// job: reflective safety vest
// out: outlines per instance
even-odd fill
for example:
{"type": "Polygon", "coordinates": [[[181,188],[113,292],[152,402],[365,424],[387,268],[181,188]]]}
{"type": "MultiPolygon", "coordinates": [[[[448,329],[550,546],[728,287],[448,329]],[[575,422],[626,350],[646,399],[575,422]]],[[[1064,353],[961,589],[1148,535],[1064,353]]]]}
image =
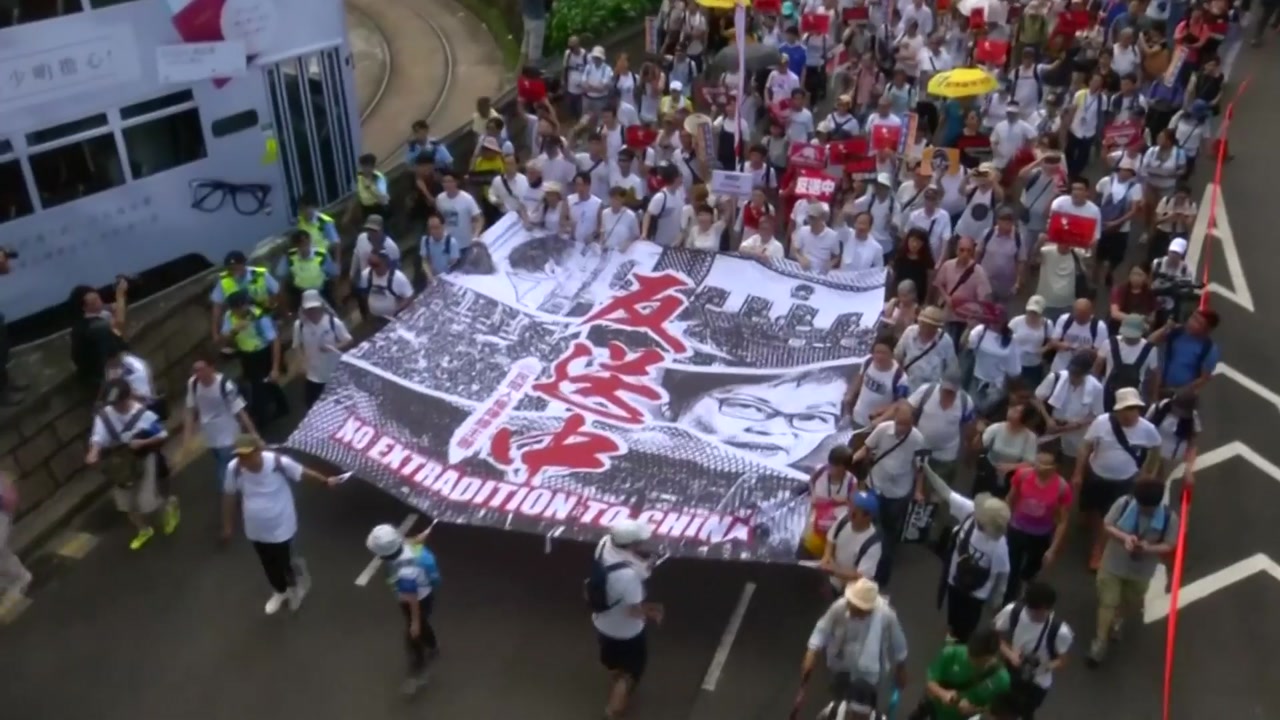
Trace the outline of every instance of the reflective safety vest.
{"type": "Polygon", "coordinates": [[[313,249],[326,252],[330,243],[325,233],[325,228],[334,224],[333,218],[323,213],[316,213],[313,219],[304,217],[300,215],[297,220],[297,228],[308,233],[311,239],[313,249]]]}
{"type": "Polygon", "coordinates": [[[328,255],[324,252],[313,248],[309,257],[301,257],[297,249],[290,249],[287,254],[292,281],[296,288],[303,290],[322,288],[326,280],[324,265],[328,255]]]}
{"type": "Polygon", "coordinates": [[[356,190],[359,204],[366,207],[379,206],[384,203],[379,195],[376,182],[386,183],[382,172],[374,171],[376,181],[367,179],[363,174],[357,175],[356,181],[357,185],[356,190]]]}
{"type": "Polygon", "coordinates": [[[259,351],[267,346],[267,341],[258,330],[258,323],[263,314],[257,307],[250,308],[251,318],[246,319],[237,315],[232,317],[233,340],[238,351],[248,353],[259,351]]]}
{"type": "Polygon", "coordinates": [[[247,292],[252,302],[259,307],[267,307],[270,299],[270,293],[267,283],[267,272],[264,268],[256,267],[248,267],[243,281],[237,279],[228,272],[223,272],[219,277],[219,286],[222,291],[224,299],[238,291],[243,290],[247,292]]]}

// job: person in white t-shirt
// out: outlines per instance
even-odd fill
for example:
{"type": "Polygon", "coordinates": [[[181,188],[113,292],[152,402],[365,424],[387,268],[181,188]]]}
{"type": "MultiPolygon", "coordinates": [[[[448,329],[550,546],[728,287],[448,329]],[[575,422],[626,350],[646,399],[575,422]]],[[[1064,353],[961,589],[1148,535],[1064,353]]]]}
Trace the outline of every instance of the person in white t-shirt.
{"type": "MultiPolygon", "coordinates": [[[[165,504],[157,485],[158,464],[156,456],[168,436],[165,426],[155,414],[133,398],[129,384],[123,378],[106,382],[102,406],[95,412],[89,436],[85,464],[89,466],[101,466],[103,475],[113,486],[113,498],[119,511],[126,514],[137,531],[130,543],[130,550],[139,550],[156,534],[151,519],[165,504]]],[[[176,515],[163,517],[165,534],[171,534],[177,526],[176,515]]]]}
{"type": "Polygon", "coordinates": [[[1032,403],[1040,412],[1048,433],[1058,437],[1062,456],[1073,459],[1077,457],[1086,430],[1096,417],[1104,414],[1103,398],[1104,390],[1099,380],[1091,373],[1093,361],[1088,355],[1078,355],[1070,360],[1066,370],[1050,372],[1036,389],[1032,403]]]}
{"type": "Polygon", "coordinates": [[[1111,273],[1125,262],[1133,219],[1141,207],[1142,193],[1141,182],[1136,178],[1138,166],[1136,161],[1126,157],[1120,161],[1113,173],[1101,179],[1096,186],[1102,225],[1100,237],[1095,253],[1095,283],[1111,286],[1113,277],[1111,273]]]}
{"type": "Polygon", "coordinates": [[[1107,104],[1102,75],[1094,74],[1089,80],[1087,87],[1076,92],[1066,109],[1070,118],[1064,154],[1069,171],[1073,177],[1078,176],[1086,169],[1091,157],[1097,136],[1101,132],[1107,104]]]}
{"type": "Polygon", "coordinates": [[[210,360],[201,359],[194,362],[192,375],[187,384],[183,432],[183,448],[193,448],[197,427],[214,462],[217,487],[221,487],[226,468],[232,459],[235,439],[241,432],[257,435],[257,431],[246,410],[247,405],[233,380],[219,372],[210,360]]]}
{"type": "Polygon", "coordinates": [[[384,322],[390,319],[409,304],[413,296],[412,284],[400,270],[394,268],[385,253],[373,253],[369,259],[369,267],[364,270],[360,280],[359,289],[368,296],[367,302],[371,316],[384,322]]]}
{"type": "Polygon", "coordinates": [[[617,250],[625,253],[632,243],[640,238],[640,227],[634,211],[626,206],[629,195],[628,189],[620,186],[615,186],[610,190],[609,204],[600,211],[600,217],[597,229],[597,239],[604,248],[617,250]]]}
{"type": "Polygon", "coordinates": [[[1006,322],[1002,320],[996,324],[978,324],[966,330],[961,338],[961,345],[973,352],[973,369],[968,391],[974,399],[979,414],[985,414],[1005,397],[1008,380],[1021,374],[1022,368],[1020,351],[1015,342],[1012,330],[1006,322]]]}
{"type": "MultiPolygon", "coordinates": [[[[1146,416],[1157,429],[1162,439],[1160,453],[1161,466],[1152,472],[1156,479],[1165,480],[1166,471],[1172,471],[1181,463],[1183,467],[1182,479],[1184,489],[1194,484],[1194,471],[1198,454],[1197,443],[1202,427],[1197,408],[1198,399],[1195,393],[1181,392],[1170,398],[1159,402],[1151,406],[1146,416]]],[[[1166,482],[1173,482],[1179,478],[1168,477],[1166,482]]]]}
{"type": "Polygon", "coordinates": [[[460,180],[457,174],[447,169],[440,172],[440,179],[443,191],[436,196],[436,208],[443,220],[446,230],[459,243],[464,259],[469,251],[471,244],[481,236],[484,230],[484,221],[483,212],[473,196],[467,191],[460,189],[460,180]]]}
{"type": "Polygon", "coordinates": [[[1051,322],[1058,320],[1062,315],[1070,312],[1077,296],[1077,277],[1083,277],[1086,281],[1088,277],[1085,263],[1087,255],[1085,251],[1065,244],[1044,242],[1045,236],[1041,235],[1041,241],[1037,246],[1040,263],[1035,291],[1036,295],[1044,300],[1043,316],[1051,322]]]}
{"type": "Polygon", "coordinates": [[[854,426],[860,428],[874,427],[888,418],[896,401],[906,398],[909,393],[906,375],[893,356],[894,342],[892,336],[883,336],[876,339],[872,347],[870,356],[851,380],[842,407],[842,414],[851,418],[854,426]]]}
{"type": "Polygon", "coordinates": [[[1050,368],[1053,372],[1065,370],[1072,359],[1076,357],[1086,357],[1091,366],[1096,357],[1105,351],[1109,336],[1108,328],[1105,322],[1095,316],[1092,301],[1085,299],[1075,300],[1071,313],[1062,315],[1054,324],[1049,343],[1050,349],[1056,352],[1050,368]]]}
{"type": "Polygon", "coordinates": [[[879,511],[879,526],[882,533],[881,556],[874,579],[883,587],[887,587],[891,578],[893,561],[905,527],[911,502],[925,499],[921,459],[927,452],[926,439],[920,430],[915,427],[913,413],[909,407],[900,404],[893,407],[892,418],[875,426],[860,449],[854,454],[854,462],[869,461],[871,465],[866,483],[875,495],[879,511]]]}
{"type": "Polygon", "coordinates": [[[841,249],[837,232],[826,225],[826,211],[821,204],[810,204],[808,211],[808,225],[794,229],[792,244],[792,255],[800,264],[803,269],[814,272],[824,273],[839,266],[841,249]]]}
{"type": "Polygon", "coordinates": [[[658,174],[663,187],[651,196],[641,223],[642,237],[664,247],[677,247],[680,237],[680,213],[685,201],[685,193],[682,187],[682,179],[678,169],[672,164],[664,164],[658,167],[658,174]]]}
{"type": "MultiPolygon", "coordinates": [[[[354,248],[350,270],[350,278],[353,284],[358,283],[360,277],[369,266],[369,257],[376,252],[383,252],[394,266],[399,263],[400,257],[400,249],[394,239],[384,233],[384,221],[381,215],[370,215],[365,221],[363,230],[357,238],[354,248]]],[[[366,307],[362,305],[360,310],[364,311],[366,307]]]]}
{"type": "Polygon", "coordinates": [[[738,249],[739,253],[766,259],[783,259],[785,255],[785,250],[781,242],[774,235],[774,226],[775,222],[772,216],[766,215],[759,218],[756,233],[743,241],[738,249]]]}
{"type": "Polygon", "coordinates": [[[647,624],[661,624],[664,614],[662,604],[647,602],[645,584],[652,571],[644,546],[652,536],[652,527],[638,520],[624,519],[611,526],[608,534],[596,547],[593,560],[595,566],[587,590],[589,601],[595,594],[603,605],[592,614],[592,622],[597,634],[600,661],[609,674],[610,689],[605,714],[609,718],[621,718],[626,711],[633,691],[644,675],[648,658],[647,624]]]}
{"type": "Polygon", "coordinates": [[[1054,588],[1041,581],[1033,581],[1027,585],[1021,600],[1007,605],[996,614],[993,625],[1001,637],[1001,652],[1010,670],[1011,690],[1020,717],[1031,718],[1042,705],[1052,685],[1054,673],[1063,666],[1075,636],[1070,626],[1053,611],[1057,598],[1054,588]]]}
{"type": "Polygon", "coordinates": [[[303,297],[300,316],[294,323],[293,336],[293,348],[299,354],[306,372],[304,395],[306,408],[310,409],[319,398],[337,366],[342,352],[353,344],[353,339],[345,324],[323,301],[316,291],[307,291],[303,297]]]}
{"type": "Polygon", "coordinates": [[[857,213],[853,222],[853,226],[841,248],[840,268],[851,270],[863,270],[885,267],[884,259],[885,253],[884,247],[873,234],[873,218],[870,212],[862,211],[857,213]]]}
{"type": "Polygon", "coordinates": [[[959,466],[962,449],[972,446],[976,431],[976,413],[975,404],[971,396],[963,391],[960,373],[947,371],[939,382],[926,385],[915,390],[907,400],[916,416],[915,424],[925,438],[929,453],[929,465],[950,484],[955,481],[959,466]]]}
{"type": "Polygon", "coordinates": [[[1093,534],[1093,551],[1090,557],[1090,569],[1097,570],[1107,537],[1102,528],[1102,516],[1121,498],[1131,493],[1148,451],[1158,450],[1162,443],[1161,435],[1155,426],[1143,416],[1144,402],[1136,388],[1123,388],[1117,391],[1114,410],[1096,418],[1089,426],[1074,468],[1072,483],[1080,499],[1079,508],[1093,534]]]}
{"type": "Polygon", "coordinates": [[[882,554],[882,537],[875,524],[878,514],[878,502],[875,495],[868,491],[860,491],[849,495],[847,513],[833,524],[828,533],[825,552],[819,567],[827,574],[833,598],[841,595],[846,585],[864,578],[875,579],[882,554]]]}
{"type": "Polygon", "coordinates": [[[1022,377],[1034,388],[1044,379],[1044,352],[1051,336],[1052,323],[1045,315],[1046,303],[1042,296],[1034,295],[1027,300],[1024,314],[1015,317],[1009,321],[1009,327],[1013,335],[1014,344],[1018,350],[1022,377]]]}
{"type": "Polygon", "coordinates": [[[1016,156],[1023,150],[1030,147],[1037,137],[1036,129],[1022,118],[1021,109],[1017,101],[1009,101],[1005,107],[1006,117],[993,127],[990,137],[992,152],[992,161],[997,169],[1003,171],[1016,156]]]}
{"type": "Polygon", "coordinates": [[[273,592],[263,609],[269,616],[279,611],[287,601],[291,610],[297,610],[312,584],[305,563],[293,547],[299,526],[291,484],[308,478],[333,488],[342,481],[341,476],[327,477],[302,465],[284,454],[265,450],[261,439],[253,435],[240,435],[234,445],[235,457],[228,466],[223,481],[222,540],[229,543],[234,532],[236,511],[240,510],[244,535],[252,543],[273,592]]]}

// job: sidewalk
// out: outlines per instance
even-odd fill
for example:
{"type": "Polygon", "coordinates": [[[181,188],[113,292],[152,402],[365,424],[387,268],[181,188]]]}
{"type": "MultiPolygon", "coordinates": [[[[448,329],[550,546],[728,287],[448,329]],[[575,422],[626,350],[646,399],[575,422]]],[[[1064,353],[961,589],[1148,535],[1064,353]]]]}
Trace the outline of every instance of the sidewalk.
{"type": "Polygon", "coordinates": [[[443,137],[469,120],[479,96],[497,97],[502,88],[504,71],[500,49],[482,24],[453,0],[348,0],[348,5],[380,30],[389,50],[390,73],[382,96],[363,122],[362,151],[375,154],[384,168],[399,163],[401,149],[415,119],[428,119],[433,137],[443,137]]]}

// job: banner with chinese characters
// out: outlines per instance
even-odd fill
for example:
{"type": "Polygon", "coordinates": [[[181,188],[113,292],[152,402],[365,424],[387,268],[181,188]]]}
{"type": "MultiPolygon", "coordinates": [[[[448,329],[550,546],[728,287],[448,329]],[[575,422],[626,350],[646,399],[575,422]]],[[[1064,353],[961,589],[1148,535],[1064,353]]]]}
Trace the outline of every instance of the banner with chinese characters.
{"type": "Polygon", "coordinates": [[[439,520],[593,541],[623,517],[638,517],[653,525],[658,551],[682,556],[791,562],[809,514],[808,499],[797,494],[834,445],[847,442],[850,432],[838,415],[848,381],[869,351],[883,302],[883,271],[807,273],[794,263],[636,243],[625,252],[582,246],[562,237],[529,234],[512,214],[490,229],[464,267],[428,288],[387,327],[345,356],[324,395],[286,445],[341,466],[439,520]]]}

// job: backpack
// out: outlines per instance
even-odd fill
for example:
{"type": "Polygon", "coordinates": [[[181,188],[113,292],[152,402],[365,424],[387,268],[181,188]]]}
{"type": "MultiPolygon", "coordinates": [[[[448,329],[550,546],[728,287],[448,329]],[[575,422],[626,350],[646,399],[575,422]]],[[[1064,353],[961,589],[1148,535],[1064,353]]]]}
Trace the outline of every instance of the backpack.
{"type": "MultiPolygon", "coordinates": [[[[1032,73],[1036,85],[1037,103],[1043,102],[1043,83],[1038,64],[1033,66],[1032,73]]],[[[1012,81],[1011,95],[1016,92],[1017,85],[1021,78],[1021,66],[1017,66],[1012,73],[1012,81]]],[[[1024,21],[1028,17],[1024,15],[1024,21]]],[[[1030,41],[1024,40],[1024,43],[1030,41]]]]}
{"type": "MultiPolygon", "coordinates": [[[[1152,526],[1159,522],[1159,535],[1155,544],[1159,545],[1164,543],[1167,536],[1169,521],[1169,509],[1162,503],[1158,509],[1158,514],[1152,519],[1152,526]]],[[[1117,527],[1124,520],[1128,512],[1136,502],[1131,494],[1124,498],[1124,503],[1120,510],[1117,520],[1117,527]]],[[[1137,535],[1139,528],[1136,513],[1132,534],[1137,535]]],[[[1118,528],[1127,532],[1128,528],[1118,528]]]]}
{"type": "Polygon", "coordinates": [[[1113,390],[1126,387],[1140,388],[1142,383],[1141,371],[1154,349],[1152,343],[1145,343],[1135,360],[1131,363],[1122,362],[1120,358],[1120,343],[1116,337],[1112,336],[1109,338],[1112,363],[1112,370],[1107,380],[1107,386],[1113,390]]]}
{"type": "Polygon", "coordinates": [[[972,538],[976,528],[976,521],[971,517],[953,531],[953,540],[954,546],[952,556],[955,562],[954,569],[950,585],[957,590],[970,595],[983,587],[991,577],[991,568],[978,561],[973,552],[972,538]]]}
{"type": "MultiPolygon", "coordinates": [[[[938,386],[938,383],[931,383],[927,387],[921,399],[919,407],[914,408],[913,417],[913,424],[918,425],[923,412],[924,407],[933,395],[938,386]]],[[[961,393],[961,412],[962,418],[970,413],[971,409],[969,405],[970,399],[967,393],[961,393]]]]}
{"type": "MultiPolygon", "coordinates": [[[[869,550],[873,547],[880,545],[882,537],[878,530],[872,533],[863,543],[856,554],[853,563],[853,569],[857,569],[869,550]]],[[[839,519],[836,524],[833,531],[832,538],[837,538],[850,523],[847,513],[839,519]]]]}
{"type": "MultiPolygon", "coordinates": [[[[982,239],[980,248],[977,253],[977,263],[983,262],[987,249],[989,241],[993,238],[996,231],[996,227],[991,227],[986,233],[982,239]]],[[[1015,242],[1015,257],[1021,254],[1022,242],[1021,233],[1016,228],[1013,234],[1015,242]]]]}
{"type": "MultiPolygon", "coordinates": [[[[281,456],[277,453],[272,453],[272,471],[283,475],[283,468],[281,456]]],[[[238,459],[235,461],[234,476],[238,481],[244,472],[238,459]]]]}
{"type": "Polygon", "coordinates": [[[371,293],[376,289],[386,293],[397,301],[401,299],[394,289],[394,282],[396,270],[393,267],[388,269],[387,277],[385,286],[381,288],[374,288],[372,272],[371,268],[366,268],[363,275],[364,281],[367,287],[366,290],[371,293]]]}
{"type": "Polygon", "coordinates": [[[99,410],[97,417],[102,423],[109,438],[113,444],[102,456],[102,471],[104,476],[118,488],[131,488],[146,472],[145,459],[149,453],[139,453],[130,448],[124,437],[134,429],[148,410],[144,407],[140,407],[127,418],[122,426],[117,428],[107,412],[106,408],[99,410]]]}
{"type": "MultiPolygon", "coordinates": [[[[1066,335],[1075,323],[1074,316],[1070,314],[1064,316],[1066,319],[1058,338],[1059,341],[1064,340],[1066,335]]],[[[1091,342],[1096,343],[1099,326],[1101,322],[1097,317],[1090,318],[1090,330],[1091,342]]],[[[1053,362],[1057,355],[1058,350],[1050,350],[1046,352],[1046,358],[1049,363],[1053,362]]],[[[1073,257],[1077,263],[1079,258],[1072,252],[1073,257]]]]}
{"type": "MultiPolygon", "coordinates": [[[[1046,630],[1042,632],[1033,652],[1037,652],[1043,643],[1051,662],[1056,660],[1060,656],[1056,644],[1063,622],[1056,614],[1051,614],[1047,624],[1046,630]]],[[[1011,643],[1026,605],[1020,601],[1015,603],[1011,609],[1009,621],[1008,634],[1011,643]]]]}
{"type": "Polygon", "coordinates": [[[616,606],[618,602],[610,602],[607,585],[609,576],[613,573],[627,567],[626,562],[618,562],[607,564],[602,561],[603,547],[594,556],[589,576],[583,581],[584,597],[590,610],[594,613],[601,613],[606,612],[616,606]]]}
{"type": "MultiPolygon", "coordinates": [[[[229,404],[231,393],[231,380],[225,375],[221,375],[219,379],[219,394],[224,402],[229,404]]],[[[190,397],[194,400],[196,396],[197,386],[197,379],[193,376],[188,383],[188,392],[190,397]]],[[[198,420],[199,411],[198,402],[193,408],[198,420]]],[[[295,337],[297,334],[297,329],[295,325],[295,337]]]]}

